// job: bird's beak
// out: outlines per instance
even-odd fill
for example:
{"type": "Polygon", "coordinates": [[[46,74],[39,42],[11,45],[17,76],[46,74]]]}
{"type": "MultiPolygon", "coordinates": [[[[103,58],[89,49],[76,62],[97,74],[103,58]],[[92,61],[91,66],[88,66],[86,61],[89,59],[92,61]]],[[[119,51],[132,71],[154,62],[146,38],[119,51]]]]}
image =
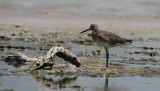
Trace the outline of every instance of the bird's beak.
{"type": "Polygon", "coordinates": [[[89,29],[87,29],[81,32],[80,33],[80,34],[91,30],[89,29]]]}

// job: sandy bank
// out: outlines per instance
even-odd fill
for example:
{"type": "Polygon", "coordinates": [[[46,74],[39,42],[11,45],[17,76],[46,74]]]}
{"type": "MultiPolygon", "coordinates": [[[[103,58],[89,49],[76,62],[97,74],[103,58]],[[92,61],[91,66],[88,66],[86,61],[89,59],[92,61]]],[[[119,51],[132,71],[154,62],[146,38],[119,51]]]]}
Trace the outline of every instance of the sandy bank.
{"type": "Polygon", "coordinates": [[[107,31],[111,31],[119,34],[120,35],[130,35],[139,34],[144,33],[142,34],[159,33],[160,31],[160,16],[155,16],[135,15],[85,15],[81,14],[61,13],[32,13],[26,14],[4,13],[0,13],[0,24],[1,30],[8,30],[8,31],[12,30],[16,30],[15,25],[20,25],[22,29],[23,28],[26,28],[27,30],[44,31],[56,31],[71,32],[78,33],[83,30],[89,27],[90,24],[95,23],[99,25],[99,29],[102,29],[107,31]]]}

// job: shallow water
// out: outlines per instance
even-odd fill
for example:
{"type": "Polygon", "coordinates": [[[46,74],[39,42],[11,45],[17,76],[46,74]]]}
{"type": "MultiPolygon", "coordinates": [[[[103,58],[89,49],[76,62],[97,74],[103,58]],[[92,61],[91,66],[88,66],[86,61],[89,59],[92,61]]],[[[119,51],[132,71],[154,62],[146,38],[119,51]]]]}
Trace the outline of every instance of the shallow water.
{"type": "Polygon", "coordinates": [[[104,78],[98,77],[94,78],[88,77],[68,77],[54,76],[46,77],[46,78],[42,76],[41,77],[28,75],[7,75],[9,76],[4,76],[0,77],[0,80],[3,85],[0,89],[1,90],[7,89],[9,88],[13,88],[13,90],[18,91],[26,91],[30,90],[39,91],[55,91],[59,90],[68,91],[75,91],[79,90],[90,91],[142,91],[142,90],[146,91],[150,91],[154,89],[154,91],[159,91],[160,84],[159,83],[160,79],[158,78],[154,78],[136,77],[127,77],[109,78],[104,78]]]}
{"type": "MultiPolygon", "coordinates": [[[[23,72],[15,73],[14,70],[18,68],[17,66],[3,61],[3,58],[18,52],[24,52],[27,56],[31,57],[45,55],[49,48],[53,47],[51,46],[61,45],[69,49],[72,53],[78,56],[79,59],[84,59],[86,58],[91,59],[88,56],[94,57],[89,61],[92,61],[92,59],[97,60],[104,65],[99,67],[105,66],[105,56],[105,51],[99,47],[93,42],[89,42],[84,39],[80,39],[78,35],[59,33],[52,33],[42,34],[38,33],[38,35],[33,36],[32,40],[28,40],[31,39],[26,37],[32,35],[27,32],[20,36],[18,32],[15,36],[11,36],[12,33],[6,38],[0,40],[1,47],[0,56],[1,59],[0,64],[0,84],[1,82],[0,90],[7,90],[12,89],[15,91],[26,91],[30,90],[39,91],[48,91],[57,90],[72,91],[76,90],[93,91],[105,91],[103,90],[112,91],[150,91],[154,88],[154,91],[159,91],[160,86],[159,83],[159,77],[160,77],[158,73],[151,74],[147,73],[140,73],[136,75],[132,75],[135,73],[121,73],[115,77],[111,75],[102,77],[98,76],[95,77],[82,72],[81,73],[75,72],[62,73],[52,74],[39,73],[35,74],[31,74],[23,72]],[[93,55],[93,51],[97,50],[97,49],[101,50],[101,54],[97,55],[93,55]],[[40,50],[43,45],[45,47],[40,50]],[[12,48],[8,48],[9,45],[12,48]],[[87,52],[87,54],[83,53],[87,52]],[[18,38],[21,37],[21,39],[18,38]],[[20,46],[25,46],[23,47],[20,46]]],[[[158,71],[160,68],[160,54],[159,40],[150,41],[150,40],[145,41],[137,40],[131,45],[110,48],[110,60],[109,62],[111,67],[115,67],[119,66],[131,68],[142,69],[148,71],[158,71]],[[156,60],[151,60],[147,61],[141,58],[153,58],[156,60]],[[150,57],[150,52],[156,53],[150,57]],[[129,59],[133,57],[135,59],[129,59]]],[[[89,36],[84,38],[90,40],[89,36]]],[[[25,69],[25,66],[20,67],[25,69]]],[[[83,36],[85,35],[80,35],[83,36]]]]}
{"type": "Polygon", "coordinates": [[[73,0],[60,0],[62,1],[56,0],[11,0],[0,0],[0,12],[39,12],[67,12],[74,13],[93,14],[115,14],[140,15],[160,15],[160,1],[158,0],[120,0],[122,1],[114,0],[86,0],[77,1],[73,0]]]}

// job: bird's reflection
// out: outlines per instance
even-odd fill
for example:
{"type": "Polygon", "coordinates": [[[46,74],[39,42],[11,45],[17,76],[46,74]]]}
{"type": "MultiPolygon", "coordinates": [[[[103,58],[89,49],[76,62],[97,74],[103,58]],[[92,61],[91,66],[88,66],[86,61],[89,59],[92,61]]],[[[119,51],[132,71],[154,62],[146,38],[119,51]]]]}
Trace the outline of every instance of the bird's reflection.
{"type": "Polygon", "coordinates": [[[118,82],[114,82],[110,79],[114,79],[115,78],[108,78],[108,76],[105,80],[105,85],[103,90],[100,91],[129,91],[131,90],[124,87],[117,85],[115,85],[119,83],[118,82]],[[110,83],[116,83],[114,85],[110,83]],[[109,83],[109,79],[111,80],[109,83]],[[110,85],[109,86],[109,84],[110,84],[110,85]]]}
{"type": "Polygon", "coordinates": [[[105,80],[105,84],[104,88],[105,86],[104,91],[109,91],[108,88],[108,76],[105,80]]]}

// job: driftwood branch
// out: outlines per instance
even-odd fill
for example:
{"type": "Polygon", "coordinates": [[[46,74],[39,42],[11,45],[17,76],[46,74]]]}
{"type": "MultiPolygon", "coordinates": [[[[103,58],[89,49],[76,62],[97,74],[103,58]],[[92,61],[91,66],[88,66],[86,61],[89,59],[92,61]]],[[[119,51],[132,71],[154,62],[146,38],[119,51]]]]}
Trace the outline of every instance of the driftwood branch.
{"type": "Polygon", "coordinates": [[[65,61],[69,61],[69,62],[77,67],[80,67],[81,65],[81,64],[77,58],[76,55],[72,54],[71,52],[66,49],[62,47],[52,47],[47,53],[47,55],[38,57],[30,58],[25,55],[26,54],[21,53],[17,53],[13,55],[9,56],[4,60],[7,62],[18,62],[16,63],[23,62],[35,62],[36,66],[35,64],[35,68],[34,66],[30,71],[31,72],[35,70],[42,69],[46,67],[47,66],[48,66],[52,67],[54,64],[54,57],[57,56],[64,59],[65,61]]]}

